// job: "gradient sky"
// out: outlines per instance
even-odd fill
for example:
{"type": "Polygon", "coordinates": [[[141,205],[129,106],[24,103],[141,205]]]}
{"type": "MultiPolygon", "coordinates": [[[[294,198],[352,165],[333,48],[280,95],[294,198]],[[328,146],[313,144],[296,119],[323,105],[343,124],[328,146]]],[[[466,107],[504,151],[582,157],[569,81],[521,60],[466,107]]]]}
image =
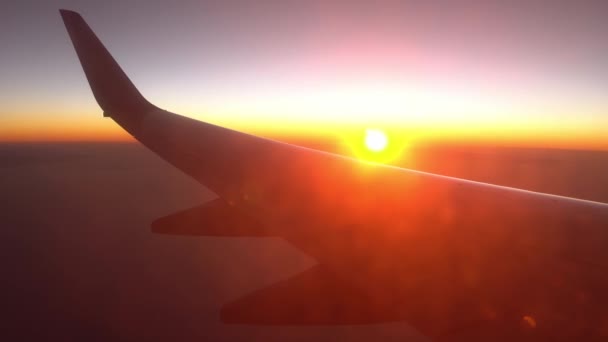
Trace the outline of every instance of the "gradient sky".
{"type": "Polygon", "coordinates": [[[110,119],[102,119],[57,11],[58,7],[79,11],[141,91],[152,102],[165,109],[232,128],[269,135],[339,135],[375,126],[412,139],[483,141],[512,144],[608,149],[608,1],[338,1],[48,1],[18,1],[0,5],[0,140],[124,140],[129,138],[110,119]]]}

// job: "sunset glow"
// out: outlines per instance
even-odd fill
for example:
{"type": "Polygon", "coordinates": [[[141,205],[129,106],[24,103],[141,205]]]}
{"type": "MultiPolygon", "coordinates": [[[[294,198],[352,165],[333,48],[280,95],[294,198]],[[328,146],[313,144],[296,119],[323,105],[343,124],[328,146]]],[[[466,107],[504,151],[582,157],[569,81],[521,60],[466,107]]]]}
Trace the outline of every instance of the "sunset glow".
{"type": "MultiPolygon", "coordinates": [[[[159,107],[199,120],[258,135],[290,139],[296,137],[340,139],[350,146],[361,144],[361,132],[372,126],[388,133],[390,144],[373,159],[401,150],[401,139],[412,145],[430,142],[589,149],[608,149],[608,77],[605,58],[607,22],[593,6],[574,5],[542,6],[485,2],[465,6],[456,2],[441,5],[407,2],[355,4],[314,1],[288,6],[280,2],[267,6],[231,5],[228,1],[208,11],[196,5],[125,8],[122,16],[115,16],[94,4],[81,6],[89,21],[143,95],[159,107]],[[163,25],[151,25],[161,18],[163,25]],[[360,139],[356,143],[344,136],[360,139]]],[[[58,2],[50,1],[44,6],[21,9],[40,24],[35,30],[6,11],[7,32],[21,32],[21,38],[3,42],[3,82],[0,86],[0,141],[133,141],[109,119],[103,119],[57,15],[58,2]]],[[[371,152],[364,145],[359,155],[371,152]]]]}
{"type": "Polygon", "coordinates": [[[340,141],[344,147],[341,152],[348,155],[351,155],[361,160],[377,163],[393,163],[397,161],[407,161],[412,143],[412,137],[408,137],[407,135],[395,134],[394,131],[379,129],[375,128],[371,129],[368,128],[342,135],[340,141]]]}

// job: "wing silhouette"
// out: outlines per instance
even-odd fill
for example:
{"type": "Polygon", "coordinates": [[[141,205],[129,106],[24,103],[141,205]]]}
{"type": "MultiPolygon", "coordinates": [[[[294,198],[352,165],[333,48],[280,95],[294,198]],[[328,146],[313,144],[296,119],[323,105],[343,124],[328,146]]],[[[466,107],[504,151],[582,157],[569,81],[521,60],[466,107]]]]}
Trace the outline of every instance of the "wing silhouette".
{"type": "Polygon", "coordinates": [[[522,340],[531,339],[568,340],[583,338],[603,340],[608,334],[608,299],[605,294],[608,238],[608,205],[599,203],[526,191],[375,164],[265,139],[174,114],[150,104],[138,91],[79,14],[61,9],[61,14],[96,100],[105,113],[144,145],[167,161],[216,193],[219,200],[154,221],[153,230],[165,234],[228,236],[280,236],[319,261],[312,269],[226,305],[221,316],[226,322],[249,324],[358,324],[405,320],[423,333],[439,340],[522,340]]]}

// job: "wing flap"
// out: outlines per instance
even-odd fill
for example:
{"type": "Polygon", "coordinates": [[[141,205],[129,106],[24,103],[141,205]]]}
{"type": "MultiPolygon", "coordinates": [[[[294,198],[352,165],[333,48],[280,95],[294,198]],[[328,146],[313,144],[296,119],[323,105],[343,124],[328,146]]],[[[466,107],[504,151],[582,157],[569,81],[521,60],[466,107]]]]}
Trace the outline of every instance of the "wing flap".
{"type": "Polygon", "coordinates": [[[156,233],[163,234],[205,236],[247,236],[251,237],[260,236],[270,236],[269,230],[264,226],[254,219],[246,215],[236,208],[231,206],[222,199],[218,198],[205,204],[193,207],[155,220],[151,225],[151,230],[156,233]]]}
{"type": "Polygon", "coordinates": [[[367,324],[399,320],[400,316],[396,310],[374,304],[366,294],[337,277],[330,271],[320,266],[316,266],[306,271],[288,279],[257,291],[223,306],[221,313],[221,318],[225,323],[240,324],[282,325],[367,324]]]}

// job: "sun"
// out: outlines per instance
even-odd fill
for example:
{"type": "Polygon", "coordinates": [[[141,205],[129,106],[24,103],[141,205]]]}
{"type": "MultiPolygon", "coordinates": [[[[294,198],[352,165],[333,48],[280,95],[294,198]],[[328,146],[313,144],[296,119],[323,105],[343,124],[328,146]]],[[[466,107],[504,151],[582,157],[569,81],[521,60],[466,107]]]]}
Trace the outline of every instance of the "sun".
{"type": "Polygon", "coordinates": [[[380,152],[385,150],[388,145],[388,138],[386,134],[382,130],[376,129],[367,129],[365,132],[365,145],[367,149],[373,152],[380,152]]]}

